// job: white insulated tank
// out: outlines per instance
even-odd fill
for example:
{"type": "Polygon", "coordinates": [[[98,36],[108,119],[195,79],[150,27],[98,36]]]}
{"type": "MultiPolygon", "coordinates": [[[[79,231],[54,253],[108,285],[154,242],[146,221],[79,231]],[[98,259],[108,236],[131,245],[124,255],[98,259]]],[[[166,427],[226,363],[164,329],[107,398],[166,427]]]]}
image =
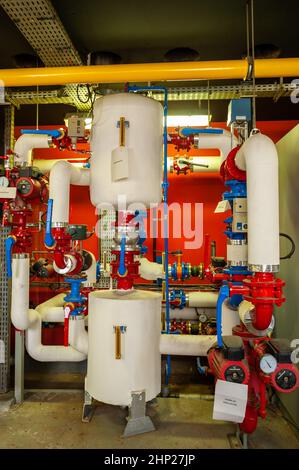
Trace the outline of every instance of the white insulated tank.
{"type": "Polygon", "coordinates": [[[126,406],[131,405],[131,392],[145,390],[146,401],[150,401],[160,393],[161,387],[161,357],[159,348],[161,325],[161,294],[139,290],[134,290],[122,295],[115,290],[92,291],[89,295],[89,314],[88,327],[89,333],[88,363],[85,389],[96,400],[113,405],[126,406]]]}
{"type": "Polygon", "coordinates": [[[163,112],[162,105],[156,100],[132,93],[109,94],[96,100],[94,107],[94,115],[91,136],[91,144],[92,156],[90,162],[91,173],[90,194],[92,204],[97,207],[101,204],[109,203],[117,207],[118,195],[125,195],[127,204],[136,203],[141,203],[148,207],[152,203],[161,203],[163,128],[163,112]],[[123,146],[120,146],[120,128],[121,118],[125,120],[123,146]]]}

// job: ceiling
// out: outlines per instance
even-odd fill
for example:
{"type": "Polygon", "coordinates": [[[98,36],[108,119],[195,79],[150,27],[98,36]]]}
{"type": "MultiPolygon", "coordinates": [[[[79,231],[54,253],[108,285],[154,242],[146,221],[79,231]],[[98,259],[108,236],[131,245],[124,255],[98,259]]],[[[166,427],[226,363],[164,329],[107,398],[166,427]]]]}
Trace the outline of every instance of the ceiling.
{"type": "MultiPolygon", "coordinates": [[[[155,0],[145,3],[135,0],[129,0],[113,3],[106,0],[51,0],[74,45],[85,63],[88,52],[102,50],[111,51],[120,55],[124,63],[163,61],[165,52],[176,47],[190,47],[199,51],[200,60],[227,59],[240,59],[246,50],[246,29],[245,0],[214,0],[210,2],[199,0],[177,0],[167,1],[155,0]]],[[[298,26],[299,8],[299,0],[255,0],[255,44],[272,43],[282,48],[282,57],[299,56],[299,30],[298,26]]],[[[17,27],[0,6],[0,68],[14,68],[13,55],[21,53],[35,53],[17,27]]]]}
{"type": "MultiPolygon", "coordinates": [[[[246,49],[246,37],[245,0],[214,0],[210,2],[199,0],[171,1],[151,0],[148,4],[135,0],[128,0],[124,2],[111,2],[104,0],[51,0],[71,39],[84,60],[89,51],[106,50],[120,54],[124,63],[162,61],[166,51],[172,48],[184,46],[199,50],[200,60],[225,59],[239,59],[246,49]]],[[[298,26],[299,4],[298,0],[255,0],[255,43],[272,43],[281,47],[283,57],[299,56],[299,31],[298,26]]],[[[12,56],[17,53],[34,52],[15,25],[0,7],[0,68],[13,67],[12,56]]]]}

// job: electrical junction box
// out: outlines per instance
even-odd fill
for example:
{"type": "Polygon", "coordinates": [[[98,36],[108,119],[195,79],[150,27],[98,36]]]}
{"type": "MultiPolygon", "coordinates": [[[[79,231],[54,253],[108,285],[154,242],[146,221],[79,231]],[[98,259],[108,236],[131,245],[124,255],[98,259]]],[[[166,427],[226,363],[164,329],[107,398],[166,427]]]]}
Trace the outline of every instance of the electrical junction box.
{"type": "Polygon", "coordinates": [[[247,199],[245,198],[235,198],[233,201],[233,214],[232,231],[242,233],[247,232],[247,199]]]}
{"type": "Polygon", "coordinates": [[[67,121],[68,127],[68,136],[72,138],[72,137],[75,138],[84,137],[85,131],[85,118],[76,116],[72,116],[68,117],[67,121]]]}
{"type": "Polygon", "coordinates": [[[251,103],[251,99],[249,98],[242,98],[240,99],[232,99],[229,104],[228,111],[227,125],[230,126],[232,123],[237,122],[242,122],[246,121],[249,122],[252,120],[251,103]]]}

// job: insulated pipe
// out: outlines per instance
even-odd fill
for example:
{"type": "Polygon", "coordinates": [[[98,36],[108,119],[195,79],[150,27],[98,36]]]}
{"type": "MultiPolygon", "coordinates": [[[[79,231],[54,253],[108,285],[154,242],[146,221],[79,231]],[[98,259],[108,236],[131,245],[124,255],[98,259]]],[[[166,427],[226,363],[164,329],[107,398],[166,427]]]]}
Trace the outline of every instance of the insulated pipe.
{"type": "Polygon", "coordinates": [[[32,150],[36,148],[48,148],[53,140],[46,134],[22,134],[17,140],[14,147],[14,152],[16,160],[16,163],[20,163],[21,165],[32,166],[32,150]]]}
{"type": "Polygon", "coordinates": [[[258,272],[275,272],[279,271],[280,256],[279,235],[279,204],[278,181],[278,157],[275,145],[270,138],[260,133],[257,133],[250,136],[237,153],[235,159],[236,166],[242,170],[246,170],[247,190],[248,230],[248,267],[249,271],[258,272]]]}
{"type": "Polygon", "coordinates": [[[85,319],[84,315],[80,316],[69,316],[69,345],[78,351],[87,356],[88,352],[88,334],[85,328],[85,319]]]}
{"type": "Polygon", "coordinates": [[[169,334],[161,334],[160,345],[160,353],[166,355],[198,356],[207,356],[208,351],[216,342],[216,336],[200,335],[169,334]]]}
{"type": "Polygon", "coordinates": [[[218,292],[212,292],[198,291],[196,292],[188,292],[188,296],[187,305],[189,307],[200,307],[215,308],[217,303],[218,296],[218,292]]]}
{"type": "Polygon", "coordinates": [[[214,308],[209,308],[211,307],[205,308],[206,307],[192,308],[186,307],[182,309],[171,309],[170,312],[170,318],[171,320],[175,319],[180,321],[189,320],[199,320],[199,315],[204,314],[206,315],[208,319],[212,317],[216,318],[216,312],[214,308]]]}
{"type": "Polygon", "coordinates": [[[89,252],[88,252],[90,255],[92,259],[92,263],[90,267],[84,271],[87,277],[86,281],[83,282],[82,285],[85,286],[89,284],[93,284],[96,283],[96,278],[97,262],[95,257],[93,253],[89,252]]]}
{"type": "Polygon", "coordinates": [[[195,135],[194,142],[194,147],[198,149],[219,149],[221,154],[221,161],[225,160],[231,150],[238,145],[238,141],[236,137],[230,132],[221,128],[222,133],[218,134],[214,133],[201,134],[195,135]]]}
{"type": "Polygon", "coordinates": [[[90,174],[90,170],[88,169],[76,167],[65,161],[59,161],[51,168],[49,183],[49,199],[53,199],[52,227],[62,224],[65,225],[69,223],[69,202],[70,184],[81,186],[89,186],[90,174]]]}
{"type": "Polygon", "coordinates": [[[26,349],[29,355],[34,359],[41,362],[78,362],[86,359],[86,355],[78,351],[71,346],[66,347],[64,346],[50,346],[42,345],[41,341],[42,327],[42,319],[40,314],[35,310],[29,310],[29,318],[30,326],[26,334],[26,349]]]}
{"type": "Polygon", "coordinates": [[[270,324],[266,330],[258,330],[252,326],[253,320],[255,307],[250,301],[244,300],[238,305],[238,313],[240,321],[244,324],[247,330],[252,334],[256,336],[267,336],[272,333],[275,325],[275,318],[272,314],[272,319],[270,324]]]}
{"type": "MultiPolygon", "coordinates": [[[[128,64],[81,66],[51,67],[39,68],[7,69],[0,70],[0,79],[5,87],[48,85],[62,85],[70,83],[118,83],[178,80],[245,79],[250,76],[249,65],[247,59],[237,60],[203,61],[136,64],[128,64]]],[[[299,58],[284,58],[280,59],[255,59],[255,78],[283,77],[295,77],[299,75],[299,58]]]]}
{"type": "Polygon", "coordinates": [[[47,322],[64,322],[64,307],[63,309],[65,303],[64,299],[67,293],[61,293],[57,295],[42,303],[36,307],[36,311],[41,315],[42,321],[47,322]]]}
{"type": "Polygon", "coordinates": [[[28,313],[29,305],[29,276],[30,262],[29,255],[24,253],[25,254],[17,254],[13,255],[12,264],[12,282],[11,305],[11,319],[12,323],[17,330],[26,330],[30,325],[28,313]]]}
{"type": "Polygon", "coordinates": [[[163,279],[165,278],[165,274],[163,272],[163,265],[159,263],[149,261],[147,258],[144,257],[140,258],[139,274],[141,278],[148,280],[152,280],[163,279]]]}

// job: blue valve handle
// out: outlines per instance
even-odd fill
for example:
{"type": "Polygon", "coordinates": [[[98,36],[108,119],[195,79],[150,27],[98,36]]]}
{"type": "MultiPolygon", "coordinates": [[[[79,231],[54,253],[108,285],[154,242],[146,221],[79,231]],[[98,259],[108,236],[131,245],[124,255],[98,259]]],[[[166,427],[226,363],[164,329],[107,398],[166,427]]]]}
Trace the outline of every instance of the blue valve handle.
{"type": "Polygon", "coordinates": [[[216,311],[217,334],[217,339],[218,347],[222,347],[223,346],[222,335],[222,307],[223,303],[229,296],[229,286],[225,284],[221,286],[217,302],[216,311]]]}
{"type": "Polygon", "coordinates": [[[8,277],[11,278],[12,276],[12,250],[13,246],[16,242],[15,238],[12,236],[10,236],[6,239],[5,244],[6,257],[7,273],[8,277]]]}
{"type": "Polygon", "coordinates": [[[21,134],[31,134],[44,135],[48,135],[52,137],[53,138],[57,138],[61,137],[62,133],[62,131],[57,129],[49,130],[42,129],[38,130],[26,129],[22,129],[21,132],[21,134]]]}
{"type": "Polygon", "coordinates": [[[211,128],[202,128],[200,129],[196,128],[192,128],[186,127],[184,128],[180,128],[179,133],[180,131],[180,134],[186,137],[190,135],[205,134],[223,134],[223,129],[211,128]]]}
{"type": "Polygon", "coordinates": [[[125,250],[126,238],[127,237],[123,236],[121,242],[121,248],[119,265],[118,270],[118,274],[121,276],[125,276],[127,271],[125,264],[125,250]]]}
{"type": "Polygon", "coordinates": [[[54,246],[55,242],[55,240],[52,235],[52,221],[53,203],[53,199],[49,199],[48,202],[47,212],[46,225],[46,230],[44,242],[45,245],[50,248],[54,246]]]}

